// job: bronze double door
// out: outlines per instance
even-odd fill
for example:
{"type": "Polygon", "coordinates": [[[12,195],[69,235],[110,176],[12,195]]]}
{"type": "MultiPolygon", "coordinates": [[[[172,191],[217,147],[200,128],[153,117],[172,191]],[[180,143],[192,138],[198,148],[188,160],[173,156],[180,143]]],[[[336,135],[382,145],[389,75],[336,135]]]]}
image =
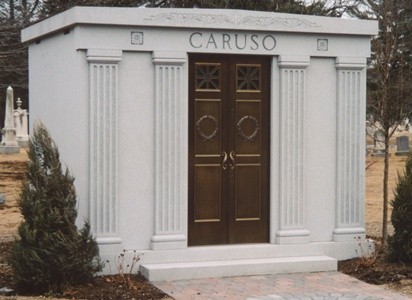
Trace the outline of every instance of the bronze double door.
{"type": "Polygon", "coordinates": [[[271,60],[267,57],[252,56],[196,55],[191,55],[189,69],[189,219],[189,245],[203,245],[245,243],[267,243],[269,239],[269,130],[270,105],[269,101],[270,71],[271,60]]]}

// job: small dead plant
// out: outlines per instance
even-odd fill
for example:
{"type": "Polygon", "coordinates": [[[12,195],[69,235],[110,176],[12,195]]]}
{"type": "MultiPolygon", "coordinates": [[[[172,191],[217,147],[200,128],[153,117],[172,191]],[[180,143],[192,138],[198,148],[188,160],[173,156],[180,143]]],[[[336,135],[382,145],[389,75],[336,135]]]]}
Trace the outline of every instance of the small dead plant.
{"type": "MultiPolygon", "coordinates": [[[[127,287],[127,288],[135,290],[141,289],[143,286],[138,287],[138,286],[133,278],[133,272],[136,265],[140,258],[136,250],[133,251],[133,255],[130,263],[126,263],[126,250],[124,250],[115,258],[114,262],[117,270],[118,275],[107,276],[106,281],[109,282],[116,282],[118,285],[127,287]]],[[[111,271],[111,267],[110,262],[108,259],[105,263],[109,263],[110,273],[111,271]]]]}

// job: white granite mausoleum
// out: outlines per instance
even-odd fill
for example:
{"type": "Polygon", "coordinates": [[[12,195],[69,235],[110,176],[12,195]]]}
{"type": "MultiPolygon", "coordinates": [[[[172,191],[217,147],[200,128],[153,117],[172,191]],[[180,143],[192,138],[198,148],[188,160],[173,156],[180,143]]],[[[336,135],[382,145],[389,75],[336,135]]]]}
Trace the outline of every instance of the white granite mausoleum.
{"type": "Polygon", "coordinates": [[[90,221],[104,259],[114,261],[114,257],[124,249],[141,253],[140,271],[151,280],[309,271],[336,270],[336,260],[355,257],[360,244],[365,246],[364,189],[366,66],[372,36],[377,34],[377,22],[263,12],[228,10],[77,7],[22,30],[22,41],[29,44],[29,71],[31,128],[36,120],[41,120],[50,131],[60,150],[62,159],[76,179],[80,225],[86,218],[90,221]],[[251,242],[262,231],[262,241],[251,242]],[[211,242],[219,233],[223,237],[217,242],[211,242]],[[261,230],[252,224],[262,220],[261,230]],[[234,125],[226,130],[223,121],[234,125]],[[202,237],[204,230],[208,232],[207,239],[202,237]],[[265,110],[262,98],[268,101],[265,110]]]}

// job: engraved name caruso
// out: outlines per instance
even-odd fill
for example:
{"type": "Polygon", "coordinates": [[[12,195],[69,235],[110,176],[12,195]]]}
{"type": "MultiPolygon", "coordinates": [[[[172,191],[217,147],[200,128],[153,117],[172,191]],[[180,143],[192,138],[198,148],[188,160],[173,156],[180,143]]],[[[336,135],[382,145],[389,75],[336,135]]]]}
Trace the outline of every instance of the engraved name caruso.
{"type": "Polygon", "coordinates": [[[211,33],[193,32],[189,38],[190,45],[194,48],[218,49],[241,50],[258,50],[263,48],[268,51],[273,50],[276,46],[276,41],[275,37],[269,34],[268,35],[246,34],[211,33]]]}

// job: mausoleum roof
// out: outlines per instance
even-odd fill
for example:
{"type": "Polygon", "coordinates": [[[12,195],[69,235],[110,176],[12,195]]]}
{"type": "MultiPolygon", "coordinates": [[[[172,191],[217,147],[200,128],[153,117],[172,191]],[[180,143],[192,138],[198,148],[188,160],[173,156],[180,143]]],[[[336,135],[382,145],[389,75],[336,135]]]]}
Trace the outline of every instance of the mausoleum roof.
{"type": "Polygon", "coordinates": [[[86,7],[75,7],[69,10],[30,26],[22,31],[22,42],[29,42],[61,30],[82,24],[91,25],[109,25],[124,26],[157,27],[186,28],[190,29],[197,28],[204,28],[222,30],[276,32],[307,33],[342,35],[376,35],[378,31],[377,21],[371,21],[315,16],[241,10],[193,9],[141,8],[86,7]]]}

